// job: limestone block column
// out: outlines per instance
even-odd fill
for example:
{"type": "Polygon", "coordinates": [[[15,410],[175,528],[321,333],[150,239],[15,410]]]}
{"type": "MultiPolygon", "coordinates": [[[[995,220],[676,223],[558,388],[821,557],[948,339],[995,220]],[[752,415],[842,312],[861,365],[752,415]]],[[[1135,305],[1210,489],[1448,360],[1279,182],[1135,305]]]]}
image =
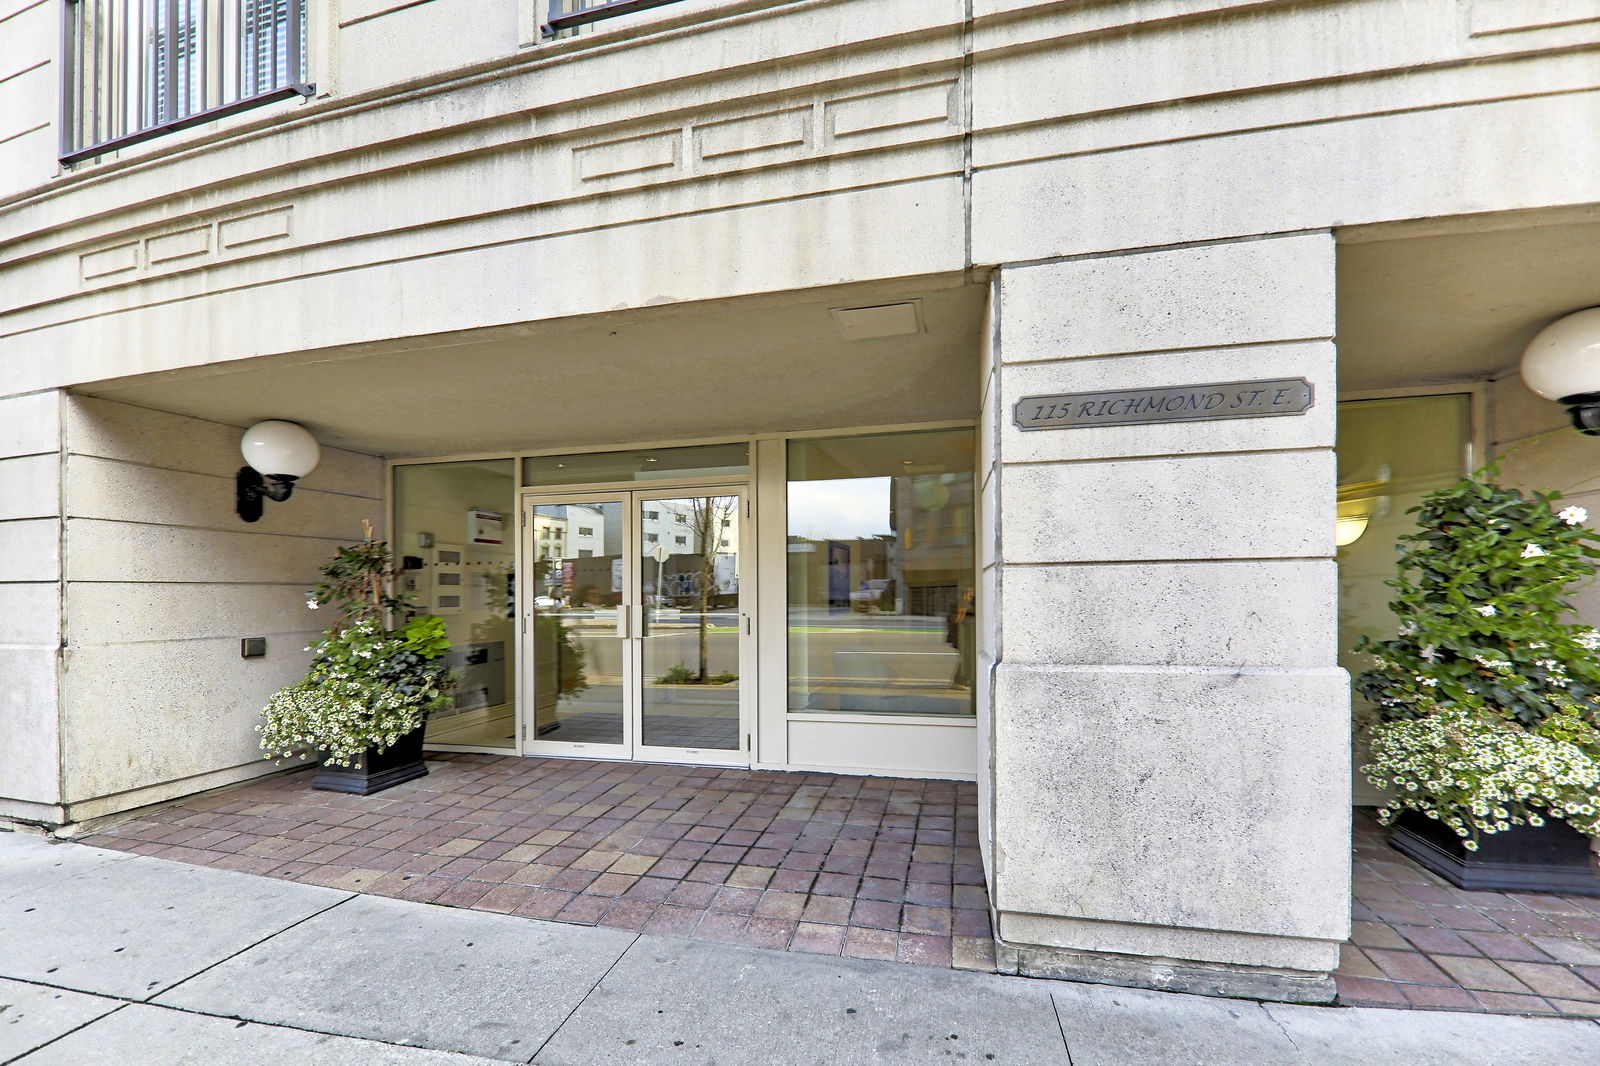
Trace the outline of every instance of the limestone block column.
{"type": "Polygon", "coordinates": [[[1336,667],[1334,242],[1326,233],[1006,267],[994,285],[985,409],[985,636],[990,688],[982,702],[989,745],[984,839],[1004,968],[1020,972],[1202,992],[1326,1000],[1349,913],[1350,776],[1347,675],[1336,667]],[[1012,422],[1013,406],[1026,396],[1304,377],[1314,386],[1314,404],[1304,415],[1025,431],[1012,422]]]}
{"type": "Polygon", "coordinates": [[[60,397],[56,391],[0,398],[0,818],[52,823],[60,821],[61,788],[58,695],[61,621],[60,397]]]}

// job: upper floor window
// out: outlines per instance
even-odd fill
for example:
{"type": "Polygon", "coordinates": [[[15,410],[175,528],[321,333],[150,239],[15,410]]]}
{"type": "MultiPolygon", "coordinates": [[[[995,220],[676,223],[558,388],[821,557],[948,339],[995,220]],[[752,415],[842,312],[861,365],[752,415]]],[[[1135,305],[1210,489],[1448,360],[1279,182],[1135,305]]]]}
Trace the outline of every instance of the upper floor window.
{"type": "Polygon", "coordinates": [[[674,3],[678,0],[549,0],[547,20],[543,27],[543,33],[547,38],[560,32],[604,19],[674,3]]]}
{"type": "Polygon", "coordinates": [[[61,162],[71,163],[126,147],[165,133],[274,101],[312,93],[305,74],[307,37],[306,0],[63,0],[67,9],[64,22],[61,162]]]}

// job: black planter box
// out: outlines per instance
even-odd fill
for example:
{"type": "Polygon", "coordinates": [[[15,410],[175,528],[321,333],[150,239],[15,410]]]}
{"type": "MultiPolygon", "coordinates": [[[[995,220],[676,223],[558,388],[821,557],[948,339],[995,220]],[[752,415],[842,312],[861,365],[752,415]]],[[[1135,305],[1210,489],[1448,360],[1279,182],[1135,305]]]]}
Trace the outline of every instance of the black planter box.
{"type": "Polygon", "coordinates": [[[1600,897],[1600,872],[1588,837],[1562,821],[1550,818],[1542,827],[1516,826],[1505,832],[1479,835],[1477,851],[1464,849],[1461,838],[1444,824],[1413,811],[1406,811],[1397,820],[1389,844],[1459,888],[1468,890],[1548,893],[1572,896],[1600,897]]]}
{"type": "Polygon", "coordinates": [[[423,755],[424,728],[419,728],[397,740],[396,744],[380,753],[370,748],[349,767],[320,766],[312,783],[312,789],[367,795],[428,774],[423,755]]]}

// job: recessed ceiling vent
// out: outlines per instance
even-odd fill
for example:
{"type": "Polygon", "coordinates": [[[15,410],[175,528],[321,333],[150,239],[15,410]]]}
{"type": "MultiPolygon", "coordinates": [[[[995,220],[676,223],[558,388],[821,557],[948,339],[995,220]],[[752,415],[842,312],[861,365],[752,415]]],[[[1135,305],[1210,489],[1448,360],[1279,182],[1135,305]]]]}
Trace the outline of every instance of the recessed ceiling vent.
{"type": "Polygon", "coordinates": [[[835,308],[830,312],[842,336],[848,340],[857,341],[911,335],[923,332],[919,300],[891,304],[851,308],[835,308]]]}

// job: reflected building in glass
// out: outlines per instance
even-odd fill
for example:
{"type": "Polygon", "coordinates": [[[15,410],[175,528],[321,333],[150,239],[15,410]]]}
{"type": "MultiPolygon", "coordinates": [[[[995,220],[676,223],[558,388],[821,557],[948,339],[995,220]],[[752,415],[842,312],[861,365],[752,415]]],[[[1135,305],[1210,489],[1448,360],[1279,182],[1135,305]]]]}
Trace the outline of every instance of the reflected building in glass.
{"type": "Polygon", "coordinates": [[[975,621],[973,431],[962,429],[792,441],[789,446],[787,565],[789,625],[789,709],[896,715],[971,716],[975,621]]]}

